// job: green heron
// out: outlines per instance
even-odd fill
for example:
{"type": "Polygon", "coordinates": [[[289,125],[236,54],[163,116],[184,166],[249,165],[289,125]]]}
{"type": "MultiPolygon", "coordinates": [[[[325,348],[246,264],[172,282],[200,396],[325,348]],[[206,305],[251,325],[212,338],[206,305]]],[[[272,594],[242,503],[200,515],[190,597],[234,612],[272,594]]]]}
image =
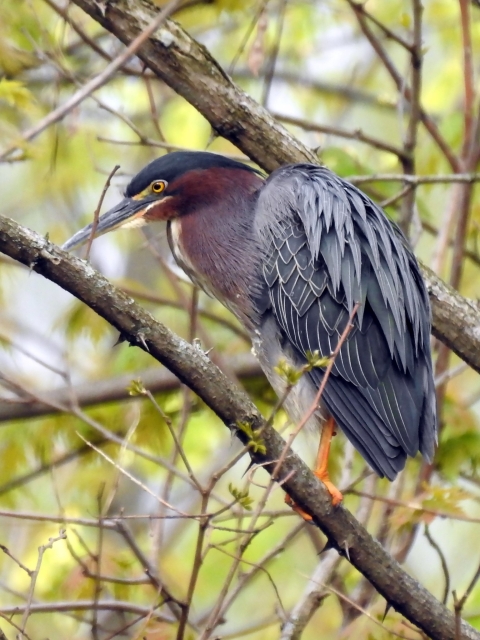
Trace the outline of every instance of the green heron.
{"type": "MultiPolygon", "coordinates": [[[[248,330],[257,357],[275,391],[282,396],[286,384],[276,369],[281,359],[297,368],[307,364],[309,352],[331,357],[353,314],[353,327],[337,355],[317,412],[308,421],[306,426],[321,427],[322,431],[315,473],[327,485],[335,505],[343,497],[328,479],[327,462],[329,447],[336,423],[378,476],[393,479],[404,468],[407,456],[415,456],[418,451],[430,462],[436,440],[436,405],[430,346],[430,312],[428,295],[416,260],[402,232],[367,195],[326,168],[308,164],[287,165],[275,170],[266,181],[260,172],[244,164],[211,152],[173,152],[151,162],[130,181],[123,200],[99,219],[95,237],[124,226],[166,220],[170,247],[176,262],[195,284],[227,306],[248,330]]],[[[305,373],[287,397],[285,408],[293,421],[298,422],[312,405],[326,369],[316,367],[305,373]]],[[[86,242],[92,231],[92,224],[77,232],[63,247],[67,251],[86,242]]]]}

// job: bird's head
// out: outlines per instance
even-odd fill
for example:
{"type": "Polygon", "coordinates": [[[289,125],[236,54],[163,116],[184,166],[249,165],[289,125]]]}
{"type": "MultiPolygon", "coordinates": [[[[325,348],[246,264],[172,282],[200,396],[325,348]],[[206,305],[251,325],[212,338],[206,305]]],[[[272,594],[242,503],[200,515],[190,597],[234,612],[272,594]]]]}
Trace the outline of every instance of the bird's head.
{"type": "MultiPolygon", "coordinates": [[[[259,178],[256,170],[242,163],[217,154],[205,152],[172,152],[151,162],[134,177],[126,188],[125,197],[114,207],[100,217],[94,233],[94,238],[116,229],[143,225],[155,221],[168,221],[194,211],[201,206],[211,206],[216,204],[229,194],[234,184],[258,187],[259,178]]],[[[62,248],[68,251],[87,242],[92,232],[93,224],[89,224],[69,239],[62,248]]]]}

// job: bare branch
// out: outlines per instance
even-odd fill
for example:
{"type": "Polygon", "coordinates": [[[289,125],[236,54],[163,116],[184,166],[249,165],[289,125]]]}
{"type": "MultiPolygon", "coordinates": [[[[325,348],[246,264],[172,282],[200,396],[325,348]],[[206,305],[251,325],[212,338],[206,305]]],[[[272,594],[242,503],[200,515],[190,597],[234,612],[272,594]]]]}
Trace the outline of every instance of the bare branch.
{"type": "Polygon", "coordinates": [[[375,174],[355,176],[348,176],[348,180],[354,184],[358,185],[373,182],[403,182],[410,185],[431,184],[465,183],[470,184],[480,181],[480,174],[474,173],[455,173],[457,174],[435,175],[419,175],[397,174],[375,174]]]}
{"type": "Polygon", "coordinates": [[[114,175],[121,166],[116,164],[109,174],[106,181],[101,194],[96,208],[94,213],[91,232],[86,246],[85,255],[85,259],[88,261],[92,244],[95,237],[95,233],[97,228],[101,209],[106,193],[110,186],[111,180],[114,175]]]}
{"type": "MultiPolygon", "coordinates": [[[[48,114],[42,121],[27,131],[23,135],[23,140],[28,141],[32,139],[47,128],[62,119],[91,94],[106,83],[114,74],[119,69],[130,59],[144,43],[179,5],[181,0],[172,0],[138,36],[129,45],[125,51],[108,65],[99,75],[94,78],[72,96],[67,102],[48,114]]],[[[0,154],[0,161],[8,158],[12,153],[18,149],[17,145],[9,148],[0,154]]]]}
{"type": "MultiPolygon", "coordinates": [[[[118,611],[128,613],[138,614],[143,616],[150,615],[150,608],[137,605],[130,602],[115,600],[100,601],[96,603],[89,601],[76,600],[71,602],[60,602],[34,603],[28,608],[29,614],[40,613],[58,613],[74,611],[91,611],[94,606],[100,611],[118,611]]],[[[23,614],[27,609],[27,605],[0,606],[0,614],[7,616],[23,614]]],[[[156,612],[153,617],[158,620],[172,623],[174,618],[156,612]]]]}
{"type": "MultiPolygon", "coordinates": [[[[316,157],[279,124],[272,116],[246,93],[234,84],[204,47],[191,38],[181,27],[168,19],[164,24],[137,52],[137,56],[160,78],[192,104],[209,122],[218,134],[228,139],[269,172],[287,162],[316,162],[316,157]]],[[[78,6],[127,45],[154,20],[158,12],[153,5],[132,0],[124,0],[106,5],[105,10],[94,0],[74,0],[78,6]]]]}
{"type": "Polygon", "coordinates": [[[480,565],[479,565],[463,596],[458,600],[455,590],[453,593],[454,601],[454,607],[456,619],[456,637],[461,637],[461,630],[459,631],[460,624],[459,621],[462,611],[475,586],[480,579],[480,565]]]}
{"type": "MultiPolygon", "coordinates": [[[[409,121],[404,142],[404,147],[406,159],[403,163],[404,174],[411,175],[415,174],[415,154],[417,142],[418,125],[421,118],[421,101],[422,67],[423,58],[422,53],[422,20],[423,8],[421,0],[412,0],[413,18],[413,44],[411,48],[410,66],[411,80],[410,113],[409,121]]],[[[410,225],[414,215],[416,191],[413,189],[407,192],[402,203],[402,213],[399,225],[409,238],[410,225]]]]}
{"type": "MultiPolygon", "coordinates": [[[[195,391],[228,426],[233,426],[240,422],[249,423],[254,430],[262,429],[262,439],[266,453],[251,450],[251,458],[271,473],[285,446],[284,440],[270,427],[266,427],[255,407],[209,360],[204,353],[175,336],[126,296],[117,290],[85,262],[70,256],[36,234],[3,217],[0,221],[0,250],[21,261],[76,295],[117,328],[133,344],[139,346],[168,367],[195,391]]],[[[455,617],[425,589],[401,569],[396,562],[343,507],[332,507],[330,494],[297,456],[292,453],[286,459],[282,467],[283,487],[297,504],[312,514],[314,522],[321,528],[341,554],[348,544],[349,561],[363,573],[392,606],[436,640],[451,640],[455,626],[455,617]]],[[[462,637],[469,640],[480,639],[480,633],[462,622],[462,637]]],[[[241,430],[235,429],[236,436],[248,446],[249,436],[241,430]]]]}
{"type": "MultiPolygon", "coordinates": [[[[25,607],[23,613],[21,627],[21,635],[23,635],[31,611],[35,605],[33,603],[33,599],[35,588],[45,552],[49,549],[51,549],[56,542],[66,539],[66,534],[64,530],[60,530],[59,535],[54,538],[50,538],[48,543],[39,547],[38,552],[37,564],[34,570],[30,572],[30,586],[25,607]]],[[[5,613],[4,609],[3,613],[5,613]]]]}
{"type": "MultiPolygon", "coordinates": [[[[354,0],[346,0],[354,12],[363,33],[368,40],[390,76],[399,92],[404,98],[410,102],[412,97],[410,87],[406,85],[402,76],[399,72],[391,58],[368,24],[362,3],[357,2],[354,0]]],[[[458,172],[461,168],[460,162],[444,138],[441,134],[437,125],[431,117],[420,107],[419,113],[419,117],[432,138],[444,155],[453,171],[458,172]]]]}
{"type": "MultiPolygon", "coordinates": [[[[126,374],[108,379],[83,383],[73,387],[64,387],[37,395],[37,399],[28,398],[23,401],[0,402],[0,423],[30,417],[35,417],[57,413],[63,410],[68,411],[71,404],[71,397],[75,397],[77,404],[82,407],[88,407],[109,402],[126,401],[139,401],[130,395],[128,389],[133,377],[140,380],[153,393],[172,391],[179,388],[181,384],[177,377],[167,370],[156,367],[136,372],[134,376],[126,374]]],[[[247,379],[257,378],[264,375],[258,363],[258,361],[249,353],[237,355],[226,360],[229,368],[238,379],[247,379]]]]}
{"type": "Polygon", "coordinates": [[[437,553],[439,557],[443,572],[445,580],[445,584],[443,596],[442,601],[443,605],[447,603],[449,592],[450,594],[450,575],[447,564],[445,556],[441,548],[431,535],[428,524],[425,524],[425,536],[431,546],[437,553]]]}
{"type": "Polygon", "coordinates": [[[282,629],[280,640],[299,640],[308,623],[323,601],[328,594],[322,585],[328,583],[332,575],[341,561],[341,557],[333,550],[328,550],[321,558],[302,595],[292,611],[282,629]]]}
{"type": "Polygon", "coordinates": [[[276,112],[272,114],[283,123],[299,127],[305,130],[314,131],[347,139],[357,140],[385,152],[390,153],[401,159],[406,159],[405,151],[400,148],[390,144],[384,141],[365,134],[362,130],[358,129],[352,131],[337,127],[319,124],[295,117],[283,115],[276,112]]]}

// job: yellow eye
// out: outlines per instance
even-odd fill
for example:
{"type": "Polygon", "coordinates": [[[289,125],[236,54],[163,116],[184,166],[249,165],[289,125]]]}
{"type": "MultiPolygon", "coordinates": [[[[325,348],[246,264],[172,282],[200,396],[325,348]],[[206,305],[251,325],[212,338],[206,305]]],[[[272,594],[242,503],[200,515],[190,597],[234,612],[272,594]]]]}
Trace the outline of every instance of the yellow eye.
{"type": "Polygon", "coordinates": [[[151,184],[151,189],[153,193],[158,194],[162,193],[164,191],[166,187],[166,183],[163,181],[156,181],[151,184]]]}

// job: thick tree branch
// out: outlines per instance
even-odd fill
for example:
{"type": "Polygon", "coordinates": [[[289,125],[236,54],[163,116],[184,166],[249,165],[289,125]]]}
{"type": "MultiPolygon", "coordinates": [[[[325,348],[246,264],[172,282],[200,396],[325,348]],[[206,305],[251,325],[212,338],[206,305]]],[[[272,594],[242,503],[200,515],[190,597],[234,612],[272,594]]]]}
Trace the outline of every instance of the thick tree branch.
{"type": "Polygon", "coordinates": [[[422,265],[422,273],[427,285],[432,309],[432,333],[470,366],[480,373],[480,307],[475,301],[464,298],[457,291],[447,284],[426,267],[422,265]]]}
{"type": "MultiPolygon", "coordinates": [[[[271,473],[284,448],[284,441],[273,429],[265,426],[255,407],[209,360],[204,354],[173,335],[125,295],[118,292],[88,265],[65,254],[42,238],[4,218],[0,222],[0,250],[27,265],[76,295],[115,327],[133,343],[147,350],[197,393],[229,427],[234,427],[240,422],[250,422],[254,430],[264,427],[261,435],[267,454],[251,453],[256,463],[266,463],[266,470],[271,473]]],[[[206,117],[217,132],[231,141],[268,171],[288,162],[315,162],[315,156],[273,120],[271,116],[233,83],[207,52],[174,23],[169,21],[162,26],[138,52],[138,56],[153,72],[192,104],[206,117]]],[[[455,617],[403,570],[394,560],[343,507],[333,509],[329,494],[302,462],[292,452],[283,465],[284,487],[296,502],[309,512],[336,549],[348,556],[350,561],[395,608],[432,638],[446,640],[455,636],[455,617]]],[[[434,313],[435,332],[475,369],[480,370],[480,334],[477,309],[427,272],[434,313]],[[464,314],[460,332],[458,322],[460,313],[464,314]]],[[[73,1],[127,45],[152,22],[159,11],[145,0],[121,0],[106,3],[94,0],[73,1]]],[[[480,634],[462,622],[461,638],[480,640],[480,634]]],[[[247,445],[249,439],[243,431],[236,430],[237,436],[247,445]]]]}
{"type": "MultiPolygon", "coordinates": [[[[250,423],[253,429],[262,429],[261,438],[266,449],[266,454],[251,451],[252,459],[272,474],[286,444],[277,432],[265,423],[253,404],[209,359],[203,351],[190,345],[173,334],[125,294],[117,290],[88,264],[77,258],[70,256],[44,238],[7,218],[0,218],[0,251],[28,266],[73,294],[119,330],[124,337],[149,353],[168,368],[203,399],[244,444],[248,445],[249,438],[244,431],[236,428],[239,422],[250,423]]],[[[423,587],[403,570],[397,562],[368,533],[344,507],[332,507],[330,494],[300,459],[292,451],[282,466],[281,475],[285,480],[284,487],[297,504],[313,515],[314,522],[320,527],[335,548],[348,557],[349,561],[366,577],[391,606],[435,640],[451,640],[455,630],[455,617],[423,587]]],[[[461,637],[466,640],[480,640],[480,634],[462,621],[461,637]]]]}
{"type": "MultiPolygon", "coordinates": [[[[294,162],[317,162],[313,153],[292,136],[272,118],[270,114],[232,82],[205,48],[194,40],[173,21],[166,20],[137,54],[151,70],[188,101],[207,119],[218,133],[231,141],[267,171],[271,171],[281,165],[294,162]]],[[[480,372],[480,315],[475,305],[466,301],[428,270],[423,271],[430,290],[433,313],[435,335],[446,344],[473,368],[480,372]]],[[[72,0],[81,8],[127,45],[150,24],[157,14],[157,9],[146,0],[120,0],[106,5],[96,0],[72,0]]]]}
{"type": "MultiPolygon", "coordinates": [[[[204,47],[191,38],[181,27],[171,20],[166,20],[144,46],[137,52],[137,56],[160,78],[195,107],[210,123],[218,134],[228,139],[269,172],[288,162],[317,162],[315,154],[306,148],[290,134],[262,107],[232,81],[204,47]]],[[[73,0],[76,4],[118,38],[127,45],[152,22],[159,11],[147,0],[122,0],[106,3],[95,0],[73,0]]]]}

